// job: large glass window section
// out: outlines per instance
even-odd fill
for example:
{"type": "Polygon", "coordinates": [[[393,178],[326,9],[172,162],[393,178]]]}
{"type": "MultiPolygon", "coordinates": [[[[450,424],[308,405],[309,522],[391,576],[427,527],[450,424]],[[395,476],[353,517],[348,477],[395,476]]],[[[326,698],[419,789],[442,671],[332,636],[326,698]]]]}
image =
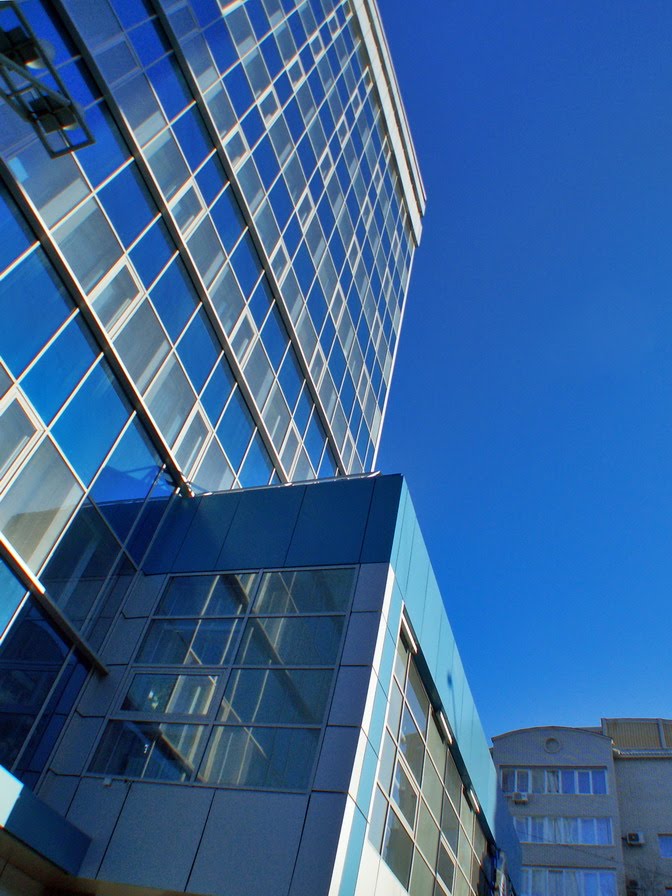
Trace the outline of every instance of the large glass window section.
{"type": "MultiPolygon", "coordinates": [[[[354,568],[328,568],[171,577],[159,598],[125,682],[122,693],[90,765],[90,773],[202,782],[214,785],[300,791],[310,785],[321,731],[328,709],[355,578],[354,568]],[[178,747],[183,741],[188,749],[184,756],[178,747]]],[[[411,812],[413,785],[400,777],[406,810],[411,812]]]]}
{"type": "Polygon", "coordinates": [[[479,880],[489,881],[492,872],[486,838],[467,799],[461,797],[464,788],[447,742],[442,735],[417,666],[401,637],[397,643],[387,720],[378,775],[378,785],[370,818],[369,837],[400,882],[413,893],[441,894],[452,893],[458,884],[464,894],[480,893],[479,880]]]}

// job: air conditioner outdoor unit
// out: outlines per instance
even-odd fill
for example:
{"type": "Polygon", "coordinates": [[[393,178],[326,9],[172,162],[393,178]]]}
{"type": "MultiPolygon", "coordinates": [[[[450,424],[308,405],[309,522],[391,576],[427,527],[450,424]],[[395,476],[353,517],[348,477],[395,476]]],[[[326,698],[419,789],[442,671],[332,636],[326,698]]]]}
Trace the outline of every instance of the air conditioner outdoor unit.
{"type": "Polygon", "coordinates": [[[513,802],[517,804],[528,804],[528,794],[523,792],[514,792],[512,795],[513,802]]]}
{"type": "Polygon", "coordinates": [[[627,845],[632,846],[642,846],[645,842],[645,838],[643,832],[628,832],[625,838],[627,845]]]}

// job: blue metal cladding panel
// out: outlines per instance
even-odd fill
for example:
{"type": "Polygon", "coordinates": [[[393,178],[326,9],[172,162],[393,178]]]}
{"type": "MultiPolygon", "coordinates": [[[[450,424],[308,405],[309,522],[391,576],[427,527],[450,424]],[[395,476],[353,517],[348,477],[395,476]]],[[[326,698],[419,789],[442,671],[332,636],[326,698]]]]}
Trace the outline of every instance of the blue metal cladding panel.
{"type": "Polygon", "coordinates": [[[398,520],[393,553],[393,567],[409,618],[419,640],[420,648],[439,698],[454,733],[469,776],[491,830],[495,834],[496,773],[490,757],[487,740],[482,728],[437,583],[433,572],[411,500],[404,485],[405,499],[402,512],[398,520]]]}
{"type": "Polygon", "coordinates": [[[347,482],[333,481],[318,488],[308,487],[287,556],[287,565],[359,562],[375,481],[371,479],[360,479],[347,482]]]}

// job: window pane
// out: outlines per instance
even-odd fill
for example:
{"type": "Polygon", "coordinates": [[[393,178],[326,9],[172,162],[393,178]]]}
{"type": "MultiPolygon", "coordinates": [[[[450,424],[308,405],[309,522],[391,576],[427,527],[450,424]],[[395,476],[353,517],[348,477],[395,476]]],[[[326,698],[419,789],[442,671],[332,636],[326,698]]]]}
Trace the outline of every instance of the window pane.
{"type": "Polygon", "coordinates": [[[380,789],[376,788],[373,804],[370,817],[369,838],[372,843],[378,851],[380,851],[386,813],[388,804],[380,789]]]}
{"type": "Polygon", "coordinates": [[[515,789],[515,769],[504,769],[502,772],[502,789],[504,793],[512,793],[515,789]]]}
{"type": "Polygon", "coordinates": [[[415,815],[415,811],[417,803],[417,795],[411,784],[410,779],[398,760],[392,784],[391,795],[411,828],[414,828],[415,815]]]}
{"type": "Polygon", "coordinates": [[[417,781],[421,781],[424,755],[424,745],[419,732],[407,706],[406,706],[403,713],[400,733],[399,738],[399,746],[407,761],[417,781]]]}
{"type": "Polygon", "coordinates": [[[192,714],[202,714],[207,712],[215,688],[218,680],[217,676],[193,675],[188,676],[182,675],[140,674],[135,676],[121,707],[124,710],[146,712],[192,714]]]}
{"type": "Polygon", "coordinates": [[[62,251],[85,292],[89,292],[113,266],[123,253],[120,245],[97,203],[92,199],[86,203],[55,231],[55,238],[62,251]]]}
{"type": "Polygon", "coordinates": [[[168,442],[172,444],[183,425],[195,401],[195,396],[182,369],[173,355],[166,363],[152,385],[147,395],[147,401],[149,409],[168,442]]]}
{"type": "Polygon", "coordinates": [[[199,780],[209,783],[246,787],[258,787],[297,790],[305,789],[310,781],[320,731],[311,729],[253,728],[231,727],[215,727],[199,773],[199,780]]]}
{"type": "Polygon", "coordinates": [[[606,772],[603,770],[593,770],[592,775],[593,794],[606,794],[607,790],[606,783],[606,772]]]}
{"type": "Polygon", "coordinates": [[[17,458],[36,430],[17,401],[15,400],[8,405],[0,417],[0,478],[4,474],[11,464],[17,458]]]}
{"type": "Polygon", "coordinates": [[[121,775],[125,777],[181,781],[190,780],[193,770],[193,761],[197,757],[204,733],[204,726],[163,723],[159,725],[114,721],[109,723],[89,768],[91,772],[109,775],[121,775]]]}
{"type": "Polygon", "coordinates": [[[126,309],[138,294],[138,288],[127,267],[122,267],[110,282],[98,294],[92,303],[96,313],[105,327],[109,330],[123,314],[126,309]]]}
{"type": "Polygon", "coordinates": [[[441,830],[447,841],[454,853],[457,853],[460,827],[457,814],[448,799],[444,797],[444,802],[441,823],[441,830]]]}
{"type": "Polygon", "coordinates": [[[572,794],[576,792],[575,785],[575,774],[574,770],[563,770],[560,772],[562,789],[562,793],[568,794],[572,794]]]}
{"type": "Polygon", "coordinates": [[[439,829],[436,823],[432,817],[425,803],[421,800],[418,819],[417,842],[426,858],[433,868],[436,858],[439,839],[439,829]]]}
{"type": "Polygon", "coordinates": [[[115,346],[138,389],[143,392],[170,351],[170,345],[162,328],[149,302],[145,300],[140,305],[115,340],[115,346]]]}
{"type": "Polygon", "coordinates": [[[243,669],[232,672],[218,715],[219,721],[270,724],[277,722],[284,724],[305,724],[320,725],[323,720],[334,674],[332,670],[297,670],[275,669],[256,670],[243,669]]]}
{"type": "Polygon", "coordinates": [[[578,771],[578,792],[581,794],[590,794],[591,790],[591,775],[590,771],[578,771]]]}
{"type": "Polygon", "coordinates": [[[334,665],[339,650],[343,625],[343,617],[309,617],[250,619],[247,625],[236,662],[249,665],[334,665]]]}
{"type": "Polygon", "coordinates": [[[410,666],[406,691],[406,695],[409,705],[417,723],[423,733],[426,731],[429,701],[416,666],[413,661],[410,666]]]}
{"type": "Polygon", "coordinates": [[[0,331],[0,352],[6,365],[17,377],[71,312],[72,305],[63,286],[53,270],[42,249],[38,249],[29,255],[16,267],[0,281],[0,313],[2,320],[0,331]],[[17,301],[17,296],[21,296],[21,301],[17,301]]]}
{"type": "Polygon", "coordinates": [[[658,840],[659,838],[660,856],[666,858],[672,858],[672,834],[660,834],[658,840]]]}
{"type": "Polygon", "coordinates": [[[98,351],[78,314],[69,323],[26,375],[22,382],[22,387],[45,422],[49,423],[85,374],[86,370],[91,366],[98,351]]]}
{"type": "Polygon", "coordinates": [[[432,763],[426,760],[423,778],[422,789],[423,795],[437,818],[440,819],[443,795],[443,788],[441,779],[437,773],[432,763]]]}
{"type": "Polygon", "coordinates": [[[263,576],[262,583],[252,611],[258,614],[281,614],[285,615],[297,613],[332,612],[344,611],[349,604],[355,575],[355,569],[323,569],[268,573],[263,576]]]}
{"type": "Polygon", "coordinates": [[[413,896],[431,896],[434,892],[434,877],[432,872],[427,865],[417,853],[414,860],[409,893],[413,896]]]}
{"type": "Polygon", "coordinates": [[[442,844],[439,845],[439,853],[437,865],[437,872],[445,884],[448,890],[452,891],[454,878],[455,866],[448,852],[442,844]]]}
{"type": "Polygon", "coordinates": [[[225,616],[236,615],[245,611],[249,597],[254,588],[257,576],[253,573],[238,574],[227,574],[214,577],[206,576],[184,576],[171,579],[158,607],[157,614],[172,616],[225,616]]]}
{"type": "Polygon", "coordinates": [[[106,361],[101,360],[89,375],[51,430],[73,466],[84,482],[89,483],[129,417],[129,408],[106,361]],[[95,419],[95,425],[90,424],[95,419]]]}
{"type": "Polygon", "coordinates": [[[37,569],[46,556],[74,510],[82,494],[82,490],[51,442],[46,439],[32,456],[0,503],[0,527],[23,559],[33,570],[37,569]]]}
{"type": "Polygon", "coordinates": [[[204,620],[200,622],[189,620],[164,620],[152,622],[139,650],[137,661],[160,664],[188,664],[223,665],[229,661],[235,640],[237,620],[204,620]]]}
{"type": "Polygon", "coordinates": [[[385,861],[404,887],[408,888],[410,870],[413,851],[413,842],[393,810],[391,810],[388,815],[384,838],[382,855],[385,861]]]}
{"type": "Polygon", "coordinates": [[[560,793],[559,771],[557,770],[546,770],[546,793],[560,793]]]}

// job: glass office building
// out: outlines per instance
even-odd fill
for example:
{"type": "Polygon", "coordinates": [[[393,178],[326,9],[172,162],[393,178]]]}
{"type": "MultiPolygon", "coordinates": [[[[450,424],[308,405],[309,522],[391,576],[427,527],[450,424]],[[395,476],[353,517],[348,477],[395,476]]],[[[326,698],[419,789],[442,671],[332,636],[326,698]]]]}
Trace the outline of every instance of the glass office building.
{"type": "Polygon", "coordinates": [[[424,192],[376,4],[371,0],[25,0],[0,4],[0,168],[0,629],[0,761],[30,786],[36,785],[88,670],[104,668],[99,653],[173,491],[187,498],[210,492],[368,472],[374,467],[415,247],[420,239],[424,192]]]}

